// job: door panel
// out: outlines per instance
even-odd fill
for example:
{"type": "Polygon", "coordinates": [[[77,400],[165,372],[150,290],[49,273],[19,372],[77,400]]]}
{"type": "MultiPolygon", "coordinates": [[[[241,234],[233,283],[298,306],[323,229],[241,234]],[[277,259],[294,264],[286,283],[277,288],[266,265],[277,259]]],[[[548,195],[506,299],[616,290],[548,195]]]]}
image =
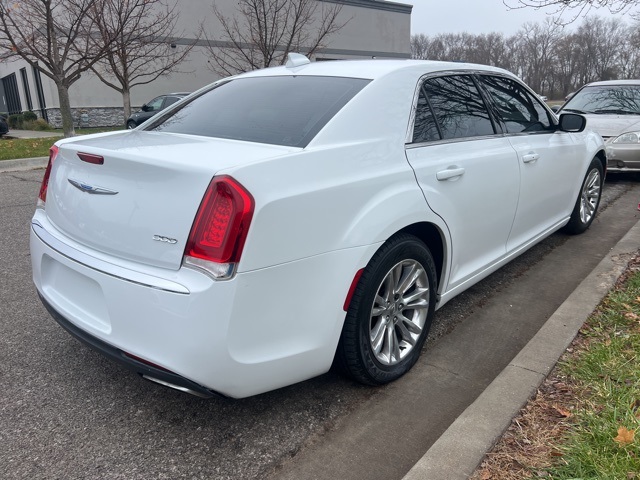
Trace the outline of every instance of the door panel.
{"type": "Polygon", "coordinates": [[[451,261],[449,283],[445,290],[453,288],[480,272],[505,254],[507,239],[512,226],[518,201],[519,187],[519,174],[518,163],[514,150],[506,138],[497,137],[407,148],[406,153],[430,208],[446,222],[452,239],[451,261]]]}
{"type": "Polygon", "coordinates": [[[576,200],[573,196],[573,189],[567,186],[574,184],[575,180],[582,168],[582,159],[578,154],[572,133],[556,133],[509,137],[510,142],[518,154],[520,165],[520,200],[512,231],[507,244],[507,250],[514,250],[531,239],[569,216],[576,200]],[[529,159],[534,156],[538,156],[534,161],[529,159]]]}
{"type": "Polygon", "coordinates": [[[558,131],[548,111],[542,104],[538,97],[514,79],[493,75],[480,75],[479,80],[493,102],[496,111],[510,142],[517,153],[520,171],[520,196],[514,224],[507,245],[507,251],[516,249],[547,230],[569,216],[575,200],[572,188],[566,188],[574,183],[577,174],[581,169],[581,156],[577,150],[573,134],[558,131]]]}

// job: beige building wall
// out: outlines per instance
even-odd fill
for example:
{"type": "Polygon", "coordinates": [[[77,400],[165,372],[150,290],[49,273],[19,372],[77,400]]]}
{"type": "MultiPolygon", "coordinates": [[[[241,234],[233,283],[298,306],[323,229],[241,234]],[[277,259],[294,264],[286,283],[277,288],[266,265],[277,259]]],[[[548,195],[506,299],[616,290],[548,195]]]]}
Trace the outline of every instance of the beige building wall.
{"type": "MultiPolygon", "coordinates": [[[[315,60],[359,58],[410,58],[410,31],[411,5],[377,0],[319,0],[319,8],[341,4],[340,21],[347,22],[345,27],[328,39],[325,46],[316,53],[315,60]]],[[[122,99],[119,93],[104,84],[90,72],[86,72],[69,90],[71,102],[78,125],[87,124],[92,126],[123,125],[122,99]]],[[[197,46],[176,73],[164,76],[147,85],[134,87],[131,93],[131,104],[138,107],[159,95],[174,92],[192,92],[220,78],[210,67],[206,47],[197,46]]],[[[178,29],[182,37],[175,40],[177,50],[191,43],[198,37],[201,26],[206,30],[206,38],[199,39],[199,46],[207,40],[223,46],[219,22],[213,12],[211,0],[177,0],[177,10],[180,15],[178,29]]],[[[18,80],[22,111],[27,110],[26,97],[18,71],[26,66],[34,112],[39,110],[32,69],[23,60],[0,64],[0,80],[15,73],[18,80]]],[[[48,120],[57,127],[61,125],[58,96],[55,84],[41,73],[44,98],[48,120]]],[[[236,0],[216,0],[216,4],[224,15],[230,17],[236,14],[236,0]]],[[[0,96],[4,93],[0,82],[0,96]]],[[[2,97],[0,97],[0,112],[2,110],[2,97]]]]}

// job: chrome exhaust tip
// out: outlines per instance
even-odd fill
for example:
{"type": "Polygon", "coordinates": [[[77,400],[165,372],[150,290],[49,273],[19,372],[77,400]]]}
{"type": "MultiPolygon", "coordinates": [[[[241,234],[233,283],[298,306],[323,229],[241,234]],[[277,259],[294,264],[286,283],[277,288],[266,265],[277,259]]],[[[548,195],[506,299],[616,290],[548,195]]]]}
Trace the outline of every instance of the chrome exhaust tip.
{"type": "Polygon", "coordinates": [[[214,394],[208,395],[202,392],[196,391],[183,386],[177,385],[142,373],[141,377],[147,380],[161,385],[166,387],[196,396],[200,398],[208,399],[214,397],[214,394]]]}

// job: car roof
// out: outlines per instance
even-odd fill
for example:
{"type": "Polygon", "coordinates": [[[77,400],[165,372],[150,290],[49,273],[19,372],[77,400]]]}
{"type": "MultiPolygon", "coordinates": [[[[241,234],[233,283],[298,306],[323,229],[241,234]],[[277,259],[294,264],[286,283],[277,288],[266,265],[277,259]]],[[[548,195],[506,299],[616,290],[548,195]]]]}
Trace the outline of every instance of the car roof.
{"type": "Polygon", "coordinates": [[[241,78],[267,76],[304,75],[315,76],[329,76],[359,78],[374,80],[396,71],[405,71],[420,75],[442,71],[482,71],[511,74],[505,70],[499,68],[484,65],[465,63],[417,60],[396,60],[381,59],[377,60],[350,60],[318,61],[291,68],[284,66],[275,67],[257,70],[238,75],[236,78],[241,78]]]}
{"type": "Polygon", "coordinates": [[[613,80],[593,82],[584,86],[613,86],[636,85],[640,85],[640,79],[630,79],[628,80],[613,80]]]}
{"type": "Polygon", "coordinates": [[[170,93],[163,95],[166,96],[173,96],[171,95],[178,96],[186,96],[190,94],[190,92],[172,92],[174,93],[170,93]]]}

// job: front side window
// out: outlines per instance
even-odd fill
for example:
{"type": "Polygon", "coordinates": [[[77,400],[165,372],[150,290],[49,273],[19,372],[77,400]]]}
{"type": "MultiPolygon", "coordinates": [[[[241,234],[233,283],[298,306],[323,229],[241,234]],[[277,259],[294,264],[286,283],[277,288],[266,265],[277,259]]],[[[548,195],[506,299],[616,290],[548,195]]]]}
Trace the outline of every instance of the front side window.
{"type": "Polygon", "coordinates": [[[371,80],[339,77],[305,76],[293,76],[253,77],[236,79],[220,84],[196,97],[176,110],[162,116],[147,129],[158,131],[187,134],[304,148],[331,118],[351,100],[371,80]]]}
{"type": "Polygon", "coordinates": [[[538,132],[552,130],[552,125],[548,113],[538,100],[520,84],[511,79],[497,76],[484,75],[479,77],[491,97],[496,107],[497,112],[505,126],[508,133],[538,132]]]}
{"type": "Polygon", "coordinates": [[[443,139],[450,139],[491,135],[495,133],[489,113],[481,95],[471,77],[466,75],[452,75],[454,76],[439,77],[426,80],[423,86],[437,120],[443,139]]]}

